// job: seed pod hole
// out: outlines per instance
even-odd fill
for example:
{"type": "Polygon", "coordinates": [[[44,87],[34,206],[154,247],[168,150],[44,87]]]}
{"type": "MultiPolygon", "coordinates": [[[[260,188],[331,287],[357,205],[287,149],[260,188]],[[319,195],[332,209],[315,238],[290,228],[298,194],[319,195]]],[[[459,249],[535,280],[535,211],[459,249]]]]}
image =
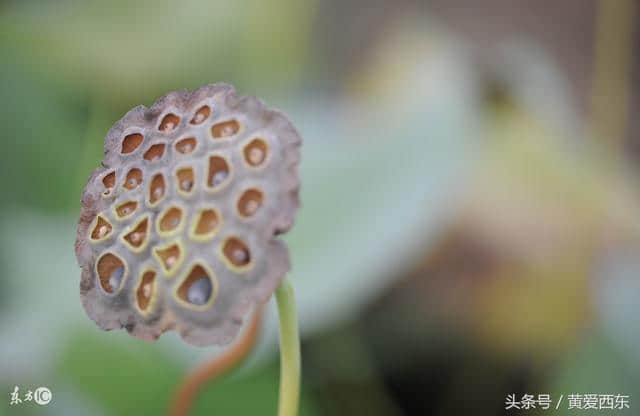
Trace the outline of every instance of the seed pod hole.
{"type": "Polygon", "coordinates": [[[244,156],[245,160],[249,165],[253,167],[257,167],[261,165],[265,160],[267,156],[268,148],[267,144],[261,139],[254,139],[248,144],[244,148],[244,156]]]}
{"type": "Polygon", "coordinates": [[[165,144],[153,144],[144,154],[144,158],[145,160],[153,162],[158,161],[163,157],[165,149],[165,144]]]}
{"type": "Polygon", "coordinates": [[[177,291],[177,296],[183,301],[196,306],[202,306],[213,300],[212,297],[215,297],[215,286],[211,276],[209,274],[202,265],[196,265],[191,270],[187,276],[180,285],[177,291]]]}
{"type": "Polygon", "coordinates": [[[129,154],[133,152],[142,144],[143,140],[143,135],[139,133],[134,133],[125,136],[122,143],[122,147],[121,154],[129,154]]]}
{"type": "Polygon", "coordinates": [[[156,256],[160,262],[165,271],[172,273],[179,265],[181,261],[182,257],[182,252],[180,246],[177,244],[172,244],[164,248],[156,248],[154,252],[156,256]]]}
{"type": "Polygon", "coordinates": [[[136,209],[137,211],[138,203],[135,201],[127,201],[127,202],[120,204],[116,209],[116,213],[119,218],[123,219],[128,217],[135,213],[136,209]]]}
{"type": "Polygon", "coordinates": [[[104,291],[110,294],[115,293],[120,287],[124,279],[125,271],[125,266],[122,260],[113,253],[106,253],[97,261],[97,273],[100,284],[104,291]]]}
{"type": "Polygon", "coordinates": [[[180,122],[180,118],[176,115],[172,113],[169,113],[164,116],[158,128],[160,132],[169,133],[176,129],[180,122]]]}
{"type": "Polygon", "coordinates": [[[132,190],[138,187],[142,183],[142,179],[143,175],[141,170],[137,168],[133,168],[127,173],[124,185],[125,188],[132,190]]]}
{"type": "Polygon", "coordinates": [[[234,266],[239,267],[243,267],[248,265],[251,261],[251,257],[249,249],[245,243],[238,238],[234,237],[230,237],[224,242],[223,249],[223,253],[227,260],[234,266]]]}
{"type": "Polygon", "coordinates": [[[189,154],[195,150],[197,143],[196,139],[193,137],[187,137],[189,138],[185,138],[178,141],[175,146],[177,151],[182,154],[189,154]]]}
{"type": "Polygon", "coordinates": [[[195,176],[193,168],[188,167],[186,168],[180,168],[176,173],[177,178],[178,182],[178,186],[181,191],[188,193],[192,192],[194,186],[195,180],[195,176]]]}
{"type": "Polygon", "coordinates": [[[155,204],[163,198],[165,194],[166,186],[164,176],[159,173],[153,176],[149,190],[149,201],[151,204],[155,204]]]}
{"type": "Polygon", "coordinates": [[[262,204],[263,198],[262,192],[257,189],[248,189],[242,194],[238,200],[237,207],[238,211],[242,217],[250,217],[255,214],[262,204]]]}
{"type": "Polygon", "coordinates": [[[192,231],[194,239],[205,239],[211,237],[215,234],[216,229],[221,221],[218,212],[214,209],[204,209],[200,211],[195,220],[192,231]]]}
{"type": "Polygon", "coordinates": [[[193,117],[190,121],[190,124],[195,125],[201,124],[202,123],[210,116],[211,112],[210,106],[204,105],[197,110],[193,117]]]}
{"type": "Polygon", "coordinates": [[[234,119],[222,122],[213,125],[211,129],[212,135],[214,139],[221,138],[229,137],[234,135],[240,130],[240,125],[237,120],[234,119]]]}
{"type": "Polygon", "coordinates": [[[102,240],[111,234],[112,230],[112,226],[105,218],[98,214],[97,220],[93,229],[91,233],[91,239],[97,241],[102,240]]]}
{"type": "Polygon", "coordinates": [[[116,180],[116,176],[115,172],[110,172],[110,173],[104,176],[102,180],[103,184],[105,188],[104,194],[105,196],[110,194],[115,186],[116,180]]]}
{"type": "Polygon", "coordinates": [[[168,233],[176,230],[179,226],[182,220],[182,210],[177,207],[170,207],[162,216],[158,224],[159,231],[164,233],[168,233]]]}
{"type": "Polygon", "coordinates": [[[135,249],[141,249],[146,240],[149,233],[149,219],[150,218],[146,217],[136,225],[133,230],[124,236],[124,240],[132,247],[135,249]]]}
{"type": "Polygon", "coordinates": [[[217,156],[213,156],[209,158],[209,162],[208,177],[207,183],[209,187],[213,188],[222,184],[229,176],[230,171],[229,166],[227,162],[223,157],[217,156]]]}
{"type": "Polygon", "coordinates": [[[137,304],[139,308],[142,312],[146,312],[150,306],[151,300],[155,291],[156,281],[155,283],[156,273],[152,270],[146,270],[143,274],[140,280],[138,287],[136,291],[136,298],[137,304]]]}

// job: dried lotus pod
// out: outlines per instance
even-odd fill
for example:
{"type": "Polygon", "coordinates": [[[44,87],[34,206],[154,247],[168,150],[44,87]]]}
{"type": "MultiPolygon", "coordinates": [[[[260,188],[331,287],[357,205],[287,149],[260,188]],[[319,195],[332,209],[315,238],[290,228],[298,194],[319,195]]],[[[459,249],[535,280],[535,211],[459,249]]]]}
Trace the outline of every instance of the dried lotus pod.
{"type": "Polygon", "coordinates": [[[191,92],[171,92],[149,108],[141,106],[132,109],[110,129],[105,139],[103,163],[90,178],[84,191],[75,249],[82,270],[80,290],[83,305],[88,315],[103,329],[125,328],[136,337],[153,340],[167,330],[175,328],[187,342],[196,345],[227,344],[235,338],[245,315],[252,306],[268,300],[289,268],[288,249],[276,236],[287,231],[292,225],[298,206],[298,172],[300,136],[283,114],[268,109],[255,97],[238,97],[230,85],[212,84],[191,92]]]}

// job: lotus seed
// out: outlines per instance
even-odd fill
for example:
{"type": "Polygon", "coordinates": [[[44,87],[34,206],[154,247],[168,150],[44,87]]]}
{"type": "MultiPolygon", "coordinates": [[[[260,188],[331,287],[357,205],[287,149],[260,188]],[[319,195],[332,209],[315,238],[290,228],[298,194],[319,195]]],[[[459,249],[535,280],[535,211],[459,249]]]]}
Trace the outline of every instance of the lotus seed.
{"type": "Polygon", "coordinates": [[[264,157],[264,153],[261,149],[257,148],[253,147],[255,148],[250,149],[249,155],[249,159],[250,161],[253,165],[257,165],[263,161],[264,157]]]}
{"type": "Polygon", "coordinates": [[[121,266],[114,269],[111,274],[108,282],[112,292],[116,290],[120,285],[122,278],[124,274],[124,268],[125,267],[121,266]]]}
{"type": "Polygon", "coordinates": [[[206,276],[202,276],[192,283],[188,289],[187,294],[187,300],[191,303],[197,305],[202,305],[206,303],[209,299],[212,291],[212,287],[210,279],[206,276]]]}
{"type": "Polygon", "coordinates": [[[197,113],[195,117],[195,123],[199,124],[200,123],[203,121],[204,121],[205,118],[204,114],[200,113],[197,113]]]}
{"type": "Polygon", "coordinates": [[[136,232],[132,233],[130,238],[132,242],[132,243],[136,244],[142,241],[143,237],[143,233],[139,232],[136,232]]]}
{"type": "Polygon", "coordinates": [[[247,214],[249,215],[253,215],[257,210],[259,206],[259,205],[257,201],[252,199],[252,200],[247,201],[245,208],[247,214]]]}
{"type": "Polygon", "coordinates": [[[167,258],[165,262],[168,268],[170,268],[175,264],[177,260],[175,256],[171,256],[167,258]]]}
{"type": "Polygon", "coordinates": [[[146,283],[142,288],[142,293],[145,298],[150,298],[151,296],[152,287],[150,283],[146,283]]]}
{"type": "Polygon", "coordinates": [[[186,191],[190,191],[191,190],[193,185],[193,181],[189,180],[183,180],[181,183],[181,188],[186,191]]]}
{"type": "Polygon", "coordinates": [[[248,255],[247,251],[243,249],[238,248],[233,250],[232,254],[234,262],[238,264],[244,264],[248,259],[248,255]]]}
{"type": "Polygon", "coordinates": [[[225,171],[217,171],[213,176],[212,180],[213,186],[216,186],[220,184],[225,180],[228,175],[229,174],[225,171]]]}
{"type": "Polygon", "coordinates": [[[98,234],[98,238],[102,238],[106,236],[108,232],[108,227],[104,225],[102,225],[99,229],[98,234]]]}

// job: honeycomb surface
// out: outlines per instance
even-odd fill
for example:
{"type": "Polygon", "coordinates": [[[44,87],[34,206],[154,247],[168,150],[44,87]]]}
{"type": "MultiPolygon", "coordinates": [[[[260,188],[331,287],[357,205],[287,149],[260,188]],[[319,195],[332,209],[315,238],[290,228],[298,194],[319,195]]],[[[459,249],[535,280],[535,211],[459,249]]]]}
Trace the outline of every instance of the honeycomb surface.
{"type": "Polygon", "coordinates": [[[89,316],[103,329],[126,328],[133,336],[153,340],[169,329],[176,329],[186,341],[194,345],[227,344],[233,340],[242,324],[242,318],[253,305],[267,301],[289,268],[288,249],[276,236],[290,230],[298,205],[298,171],[300,136],[284,115],[269,109],[255,97],[238,97],[231,85],[212,84],[191,92],[171,92],[149,108],[135,107],[112,127],[105,139],[105,156],[101,166],[91,176],[84,191],[76,244],[76,254],[82,270],[80,289],[83,305],[89,316]]]}

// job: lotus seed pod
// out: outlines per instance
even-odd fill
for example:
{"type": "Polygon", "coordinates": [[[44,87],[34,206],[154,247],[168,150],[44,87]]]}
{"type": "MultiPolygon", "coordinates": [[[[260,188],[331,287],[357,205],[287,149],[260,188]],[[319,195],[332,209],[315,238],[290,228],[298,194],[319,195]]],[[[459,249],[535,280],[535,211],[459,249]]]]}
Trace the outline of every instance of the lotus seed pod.
{"type": "Polygon", "coordinates": [[[86,313],[103,329],[126,328],[132,335],[146,339],[155,339],[168,329],[176,329],[186,341],[194,345],[227,344],[235,338],[245,315],[252,306],[268,300],[289,268],[288,248],[277,236],[291,228],[298,205],[299,180],[297,171],[301,138],[282,113],[268,109],[255,97],[238,97],[230,85],[212,84],[191,92],[173,92],[160,99],[148,109],[142,106],[134,108],[112,127],[105,138],[105,156],[101,166],[91,176],[84,191],[75,249],[81,272],[80,294],[86,313]]]}

